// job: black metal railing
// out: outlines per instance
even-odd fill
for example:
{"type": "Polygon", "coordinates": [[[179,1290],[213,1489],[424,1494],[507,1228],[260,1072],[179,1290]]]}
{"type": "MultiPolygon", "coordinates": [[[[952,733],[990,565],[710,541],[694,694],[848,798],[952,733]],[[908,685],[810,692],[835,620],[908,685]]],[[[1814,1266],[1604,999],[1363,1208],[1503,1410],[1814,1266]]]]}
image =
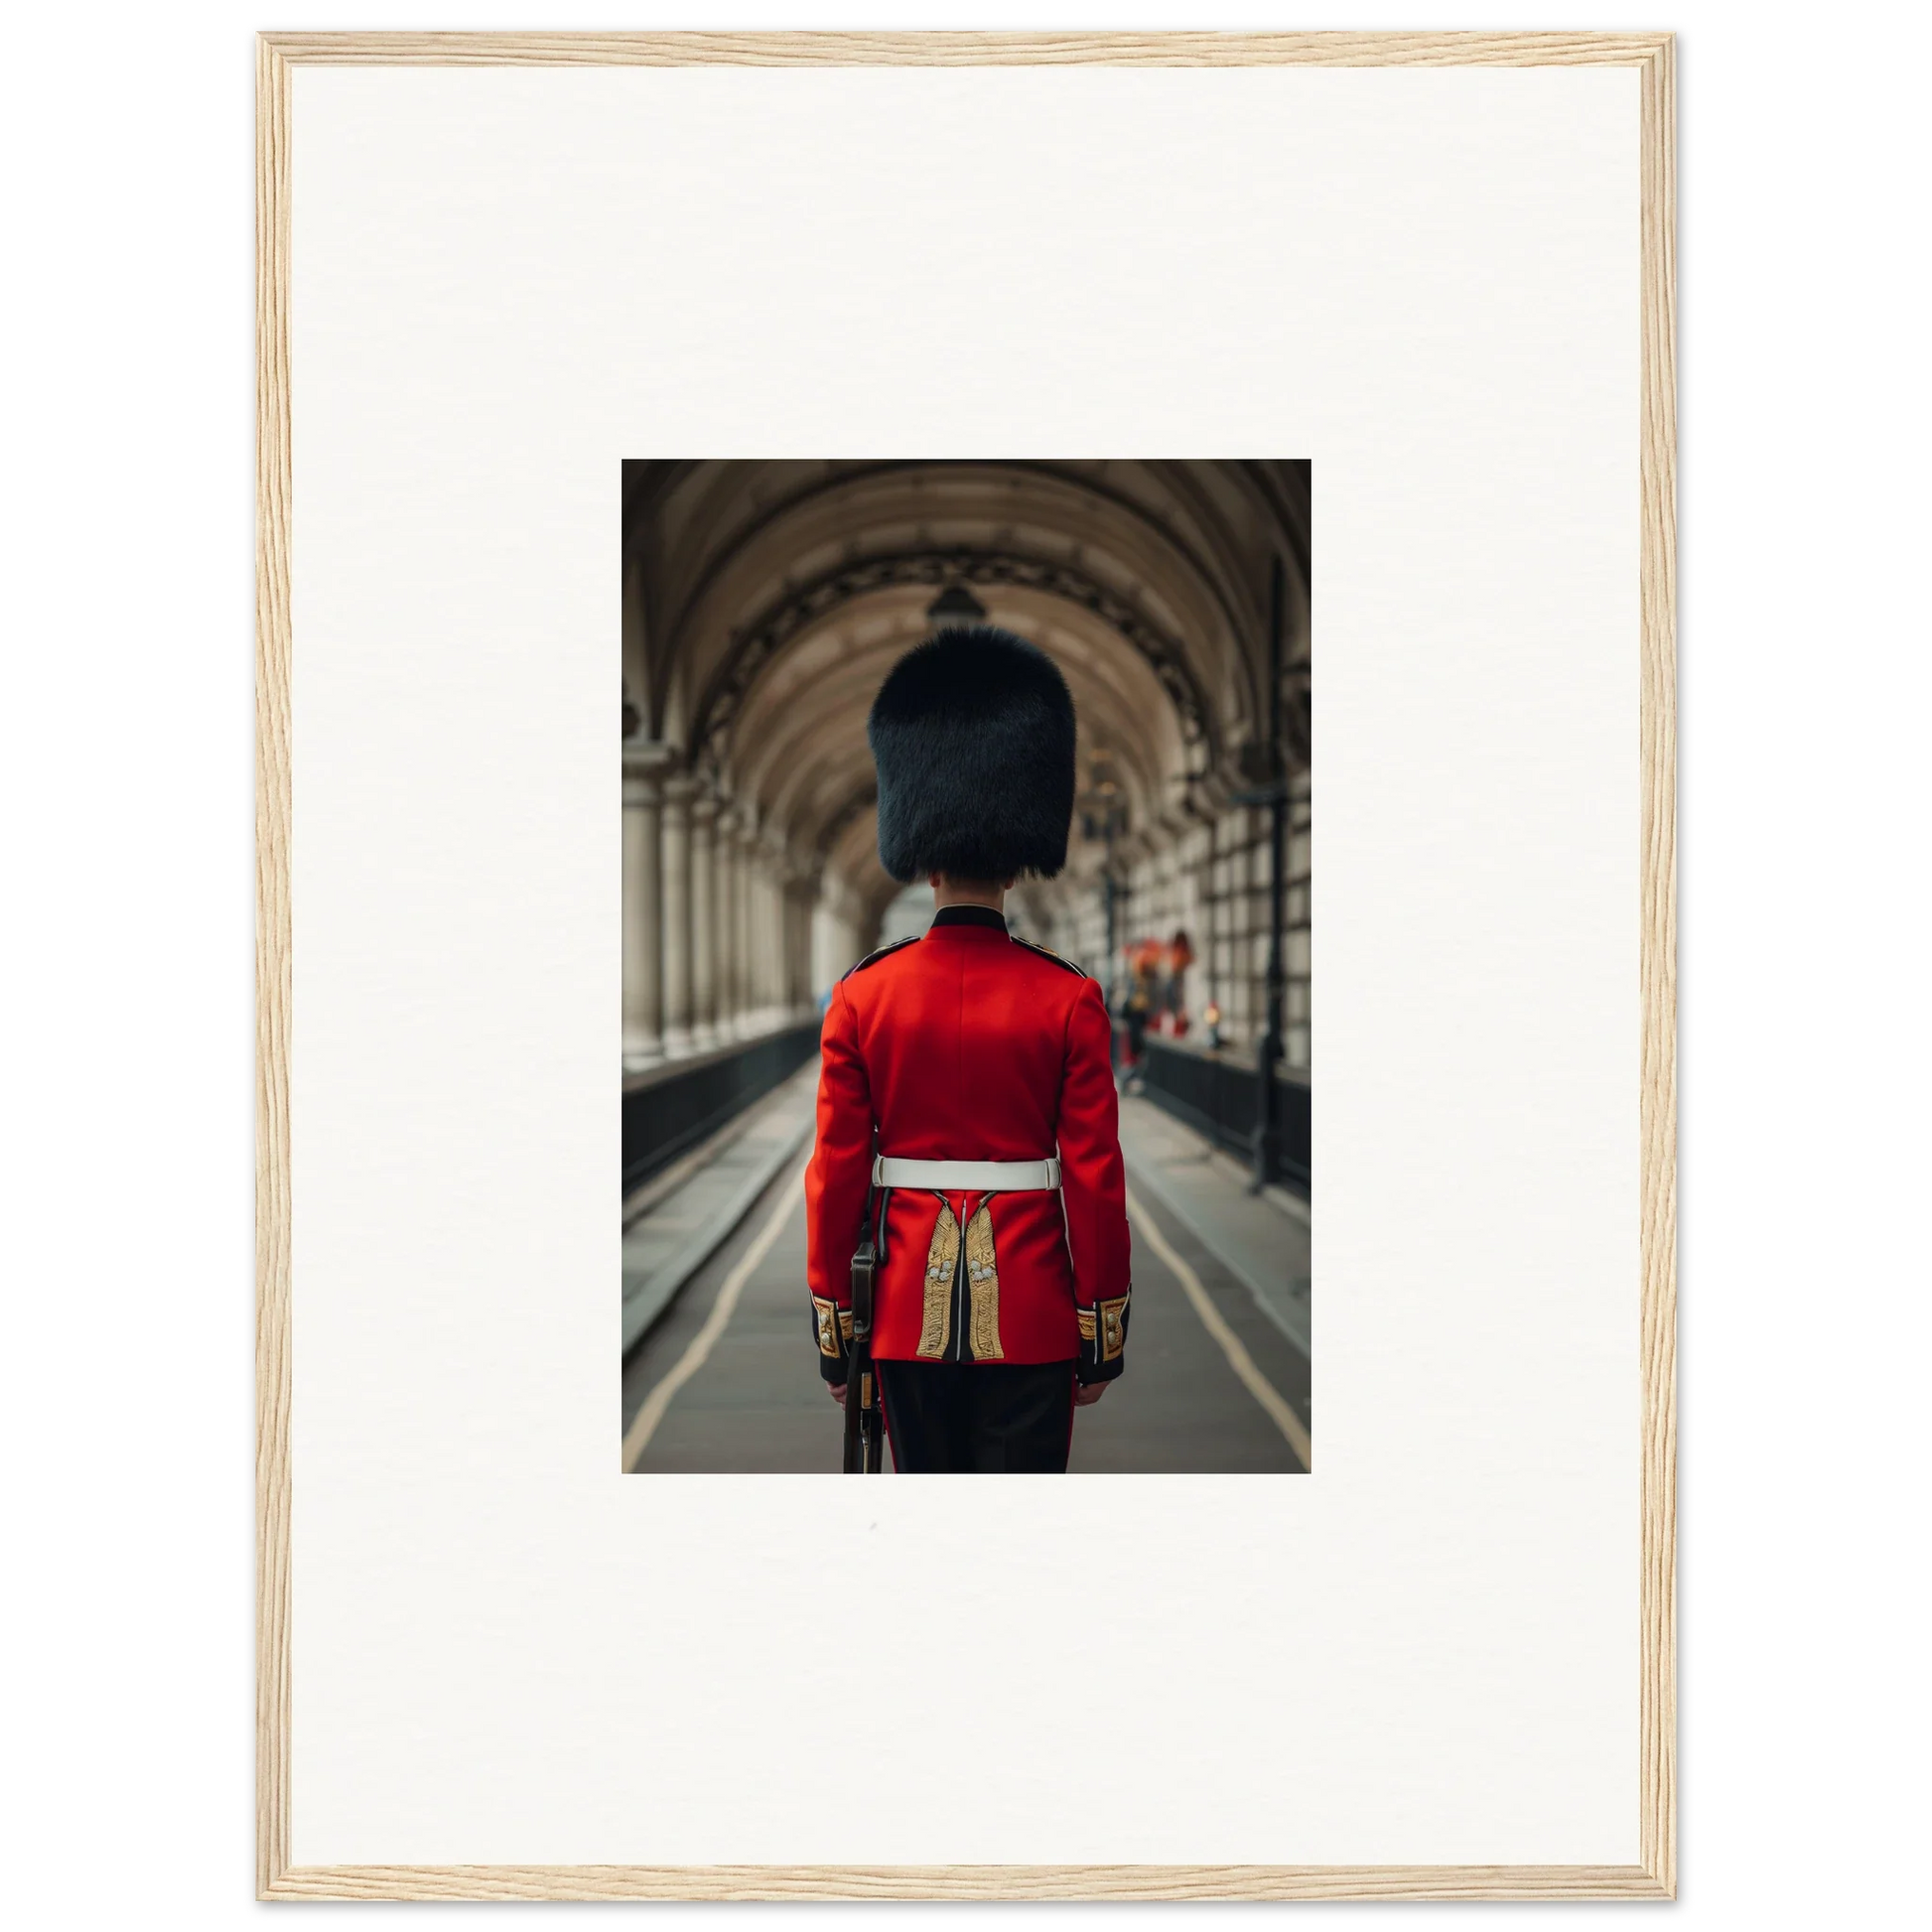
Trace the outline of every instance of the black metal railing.
{"type": "MultiPolygon", "coordinates": [[[[1252,1160],[1258,1116],[1258,1071],[1251,1057],[1173,1044],[1151,1035],[1146,1040],[1141,1072],[1145,1097],[1242,1160],[1252,1160]]],[[[1306,1077],[1277,1069],[1276,1086],[1279,1109],[1279,1151],[1267,1177],[1307,1196],[1311,1183],[1311,1089],[1306,1077]]]]}
{"type": "Polygon", "coordinates": [[[821,1025],[814,1019],[762,1036],[624,1077],[622,1095],[622,1188],[625,1196],[785,1079],[817,1051],[821,1025]]]}

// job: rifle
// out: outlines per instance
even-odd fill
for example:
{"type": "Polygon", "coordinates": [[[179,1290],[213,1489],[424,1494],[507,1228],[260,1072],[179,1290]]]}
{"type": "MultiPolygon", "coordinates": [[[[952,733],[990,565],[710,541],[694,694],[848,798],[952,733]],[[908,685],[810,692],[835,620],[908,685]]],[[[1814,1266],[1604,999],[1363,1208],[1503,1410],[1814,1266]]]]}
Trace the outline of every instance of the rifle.
{"type": "Polygon", "coordinates": [[[883,1415],[870,1341],[879,1254],[871,1194],[869,1189],[864,1232],[851,1264],[852,1336],[848,1357],[847,1393],[844,1408],[843,1466],[844,1473],[879,1473],[883,1465],[883,1415]]]}

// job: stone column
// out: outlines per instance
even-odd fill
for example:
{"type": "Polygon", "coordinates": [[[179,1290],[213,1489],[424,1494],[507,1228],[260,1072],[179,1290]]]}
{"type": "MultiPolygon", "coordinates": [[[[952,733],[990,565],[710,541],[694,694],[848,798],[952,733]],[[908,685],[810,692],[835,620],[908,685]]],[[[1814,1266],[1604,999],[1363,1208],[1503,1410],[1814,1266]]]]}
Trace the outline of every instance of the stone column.
{"type": "Polygon", "coordinates": [[[798,994],[801,1010],[810,1014],[816,1010],[812,968],[812,933],[820,887],[818,878],[812,877],[806,881],[801,891],[798,918],[797,951],[798,994]]]}
{"type": "Polygon", "coordinates": [[[738,1036],[738,1009],[733,989],[733,896],[738,890],[738,850],[731,834],[731,804],[719,799],[719,814],[711,832],[711,958],[717,962],[713,976],[717,982],[717,1035],[720,1045],[738,1036]]]}
{"type": "Polygon", "coordinates": [[[693,1042],[693,996],[691,923],[691,831],[690,806],[697,787],[688,776],[677,776],[664,783],[662,796],[663,1009],[664,1050],[668,1056],[690,1052],[693,1042]]]}
{"type": "Polygon", "coordinates": [[[734,846],[730,828],[730,803],[721,798],[713,828],[712,853],[711,953],[714,964],[713,1018],[715,1038],[722,1044],[735,1036],[732,985],[733,937],[731,910],[734,871],[734,846]]]}
{"type": "Polygon", "coordinates": [[[664,746],[650,743],[624,749],[622,767],[622,1062],[626,1071],[647,1066],[662,1057],[660,774],[670,755],[664,746]]]}
{"type": "Polygon", "coordinates": [[[745,934],[744,1021],[748,1034],[756,1035],[764,1032],[764,963],[761,950],[763,882],[759,852],[755,844],[750,844],[744,852],[742,914],[745,934]]]}
{"type": "Polygon", "coordinates": [[[788,1024],[796,1015],[792,965],[793,903],[796,888],[790,863],[788,858],[781,860],[773,884],[773,973],[776,1008],[781,1021],[788,1024]]]}
{"type": "Polygon", "coordinates": [[[690,906],[693,1045],[702,1049],[719,1041],[719,956],[717,937],[715,831],[719,802],[715,796],[700,793],[690,803],[691,848],[690,906]]]}
{"type": "Polygon", "coordinates": [[[755,833],[750,820],[742,814],[737,821],[736,874],[733,910],[734,950],[734,990],[737,1007],[737,1028],[742,1037],[761,1031],[758,1012],[754,909],[757,885],[755,833]]]}
{"type": "Polygon", "coordinates": [[[809,988],[815,1002],[821,989],[829,988],[851,962],[844,958],[843,924],[837,912],[837,901],[831,892],[822,894],[813,910],[810,923],[809,960],[809,988]]]}
{"type": "Polygon", "coordinates": [[[745,1004],[738,998],[738,813],[729,802],[721,805],[711,840],[711,863],[718,877],[711,898],[711,947],[719,965],[719,1039],[737,1039],[745,1004]]]}
{"type": "Polygon", "coordinates": [[[820,892],[820,876],[815,867],[804,866],[794,874],[789,902],[791,913],[789,1001],[795,1012],[802,1016],[811,1014],[814,1007],[812,980],[812,940],[813,918],[820,892]]]}
{"type": "Polygon", "coordinates": [[[761,974],[761,1006],[767,1028],[780,1024],[784,1009],[781,907],[782,849],[766,839],[760,852],[760,942],[758,953],[761,974]]]}
{"type": "Polygon", "coordinates": [[[1202,864],[1201,902],[1202,937],[1195,942],[1202,974],[1199,1005],[1203,1013],[1208,1005],[1220,1006],[1221,971],[1217,950],[1220,920],[1221,889],[1217,876],[1219,816],[1211,809],[1206,813],[1202,864]]]}

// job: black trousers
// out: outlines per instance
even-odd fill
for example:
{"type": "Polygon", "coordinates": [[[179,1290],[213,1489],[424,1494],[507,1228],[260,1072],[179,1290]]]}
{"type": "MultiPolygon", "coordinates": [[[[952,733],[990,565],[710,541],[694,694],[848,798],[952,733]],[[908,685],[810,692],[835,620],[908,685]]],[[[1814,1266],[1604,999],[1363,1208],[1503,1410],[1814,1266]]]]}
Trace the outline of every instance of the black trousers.
{"type": "Polygon", "coordinates": [[[878,1361],[887,1430],[898,1472],[1065,1472],[1068,1459],[1073,1411],[1074,1363],[1070,1360],[1046,1364],[970,1363],[878,1361]]]}

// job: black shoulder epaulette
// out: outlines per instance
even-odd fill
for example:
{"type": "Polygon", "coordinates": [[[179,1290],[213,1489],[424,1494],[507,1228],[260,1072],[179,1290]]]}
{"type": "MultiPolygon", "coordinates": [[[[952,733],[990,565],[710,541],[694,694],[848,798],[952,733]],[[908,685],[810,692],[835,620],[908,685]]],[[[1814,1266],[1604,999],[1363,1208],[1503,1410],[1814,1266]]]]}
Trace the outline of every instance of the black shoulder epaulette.
{"type": "Polygon", "coordinates": [[[1049,949],[1035,942],[1017,935],[1011,935],[1019,943],[1065,970],[1083,978],[1087,977],[1082,968],[1049,949]]]}
{"type": "Polygon", "coordinates": [[[915,934],[899,939],[878,949],[863,958],[847,971],[842,977],[849,978],[865,970],[891,954],[907,945],[914,943],[919,935],[915,934]]]}

